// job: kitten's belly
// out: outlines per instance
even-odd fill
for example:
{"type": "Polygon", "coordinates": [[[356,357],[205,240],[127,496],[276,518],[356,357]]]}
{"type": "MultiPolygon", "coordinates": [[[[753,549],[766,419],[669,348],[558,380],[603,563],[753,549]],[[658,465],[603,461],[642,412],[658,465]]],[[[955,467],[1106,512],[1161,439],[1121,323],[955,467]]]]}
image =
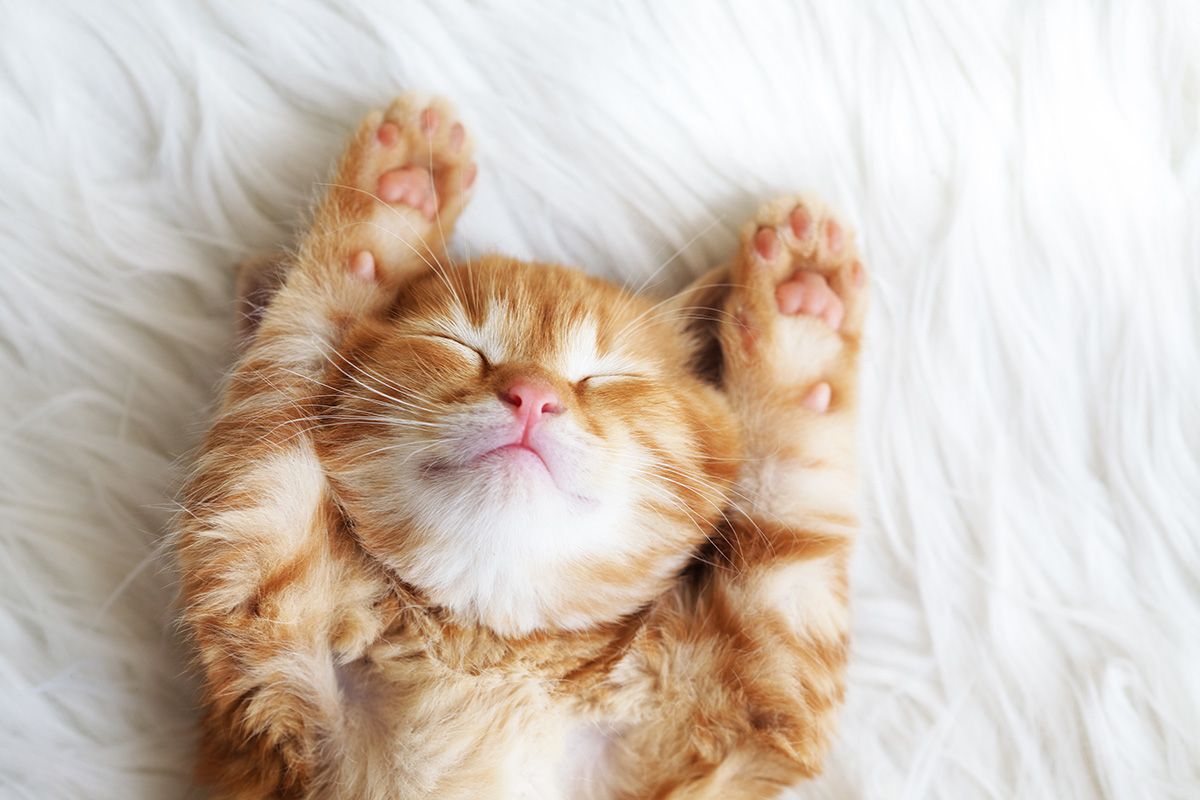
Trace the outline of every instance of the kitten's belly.
{"type": "Polygon", "coordinates": [[[508,784],[503,791],[496,785],[480,796],[526,800],[609,800],[614,794],[613,753],[617,732],[565,712],[553,719],[548,715],[533,719],[525,732],[514,741],[505,743],[509,751],[508,784]]]}
{"type": "Polygon", "coordinates": [[[584,800],[605,800],[613,796],[616,776],[614,750],[620,733],[610,726],[576,719],[569,721],[565,727],[562,746],[557,765],[557,784],[560,797],[584,800]]]}
{"type": "Polygon", "coordinates": [[[613,796],[613,754],[616,732],[581,719],[569,711],[530,714],[524,729],[496,743],[497,750],[504,751],[505,767],[497,773],[497,782],[484,787],[474,796],[513,800],[607,800],[613,796]]]}
{"type": "Polygon", "coordinates": [[[602,800],[611,796],[613,732],[578,716],[546,691],[542,682],[470,677],[386,681],[378,673],[353,692],[344,692],[351,720],[332,784],[352,790],[346,797],[363,797],[371,788],[388,787],[383,796],[512,800],[602,800]]]}
{"type": "Polygon", "coordinates": [[[567,713],[556,718],[533,719],[524,734],[505,744],[508,750],[507,786],[503,789],[494,785],[478,796],[527,800],[607,800],[613,795],[611,765],[612,740],[598,726],[578,720],[567,713]]]}

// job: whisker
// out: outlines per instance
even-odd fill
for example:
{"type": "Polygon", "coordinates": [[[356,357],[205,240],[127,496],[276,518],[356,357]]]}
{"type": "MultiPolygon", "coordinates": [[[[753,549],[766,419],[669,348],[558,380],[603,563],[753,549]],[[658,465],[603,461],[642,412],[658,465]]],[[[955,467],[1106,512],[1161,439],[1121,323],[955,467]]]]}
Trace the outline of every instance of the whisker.
{"type": "Polygon", "coordinates": [[[643,293],[657,275],[697,240],[726,218],[726,215],[717,214],[708,223],[676,250],[651,273],[647,277],[635,290],[636,295],[643,293]]]}

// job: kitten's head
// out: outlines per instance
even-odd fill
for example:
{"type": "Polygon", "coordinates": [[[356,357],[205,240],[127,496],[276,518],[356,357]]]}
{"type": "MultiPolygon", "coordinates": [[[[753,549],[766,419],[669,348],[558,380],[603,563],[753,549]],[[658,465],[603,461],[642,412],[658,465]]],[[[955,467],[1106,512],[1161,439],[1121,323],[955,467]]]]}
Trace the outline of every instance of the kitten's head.
{"type": "Polygon", "coordinates": [[[493,258],[423,276],[403,289],[387,322],[365,324],[351,336],[330,376],[338,390],[322,429],[320,447],[338,494],[365,548],[403,580],[421,590],[431,602],[507,635],[542,628],[577,628],[628,613],[663,591],[702,542],[720,513],[737,462],[735,432],[724,398],[695,374],[696,344],[679,323],[679,316],[608,283],[565,268],[493,258]]]}

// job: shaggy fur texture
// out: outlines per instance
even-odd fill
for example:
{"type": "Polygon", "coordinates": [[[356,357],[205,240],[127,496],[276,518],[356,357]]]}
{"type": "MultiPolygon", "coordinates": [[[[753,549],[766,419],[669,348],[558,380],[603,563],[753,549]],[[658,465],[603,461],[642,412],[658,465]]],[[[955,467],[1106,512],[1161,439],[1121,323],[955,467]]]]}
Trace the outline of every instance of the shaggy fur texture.
{"type": "Polygon", "coordinates": [[[360,124],[293,255],[243,270],[253,306],[246,345],[186,487],[172,548],[179,568],[183,627],[196,651],[205,708],[199,776],[229,798],[766,798],[821,769],[843,693],[847,646],[847,559],[858,527],[854,437],[866,276],[849,232],[815,201],[781,197],[748,222],[733,260],[675,298],[657,302],[567,268],[490,256],[454,265],[442,247],[477,175],[465,129],[445,103],[405,97],[360,124]]]}
{"type": "Polygon", "coordinates": [[[168,624],[171,576],[158,569],[152,551],[174,510],[162,502],[179,483],[173,460],[197,444],[217,379],[234,360],[231,262],[285,239],[355,118],[400,87],[434,87],[454,98],[481,143],[478,194],[458,225],[458,256],[491,250],[575,264],[619,281],[676,290],[733,249],[738,227],[763,198],[803,185],[830,199],[860,230],[874,277],[863,400],[865,525],[852,568],[852,658],[842,727],[822,777],[796,792],[805,798],[1193,797],[1200,793],[1200,708],[1196,520],[1200,518],[1200,354],[1200,168],[1200,11],[1193,3],[789,3],[567,4],[532,15],[462,3],[214,4],[10,3],[0,6],[0,273],[0,405],[0,794],[22,798],[188,797],[196,715],[168,624]]]}

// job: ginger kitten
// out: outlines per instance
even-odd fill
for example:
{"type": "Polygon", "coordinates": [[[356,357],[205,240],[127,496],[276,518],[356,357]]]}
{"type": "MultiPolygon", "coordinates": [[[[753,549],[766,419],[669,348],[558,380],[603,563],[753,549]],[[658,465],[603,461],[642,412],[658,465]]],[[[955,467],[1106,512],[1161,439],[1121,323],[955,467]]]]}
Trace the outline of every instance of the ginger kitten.
{"type": "Polygon", "coordinates": [[[760,798],[820,770],[842,694],[847,648],[847,560],[855,531],[856,368],[864,306],[864,274],[847,230],[814,201],[789,197],[767,204],[746,227],[735,258],[668,302],[657,303],[570,268],[490,256],[458,265],[447,260],[444,244],[476,178],[470,138],[447,104],[408,97],[362,122],[295,253],[245,271],[246,344],[186,488],[173,544],[182,586],[182,623],[194,645],[205,705],[198,776],[228,798],[760,798]]]}

